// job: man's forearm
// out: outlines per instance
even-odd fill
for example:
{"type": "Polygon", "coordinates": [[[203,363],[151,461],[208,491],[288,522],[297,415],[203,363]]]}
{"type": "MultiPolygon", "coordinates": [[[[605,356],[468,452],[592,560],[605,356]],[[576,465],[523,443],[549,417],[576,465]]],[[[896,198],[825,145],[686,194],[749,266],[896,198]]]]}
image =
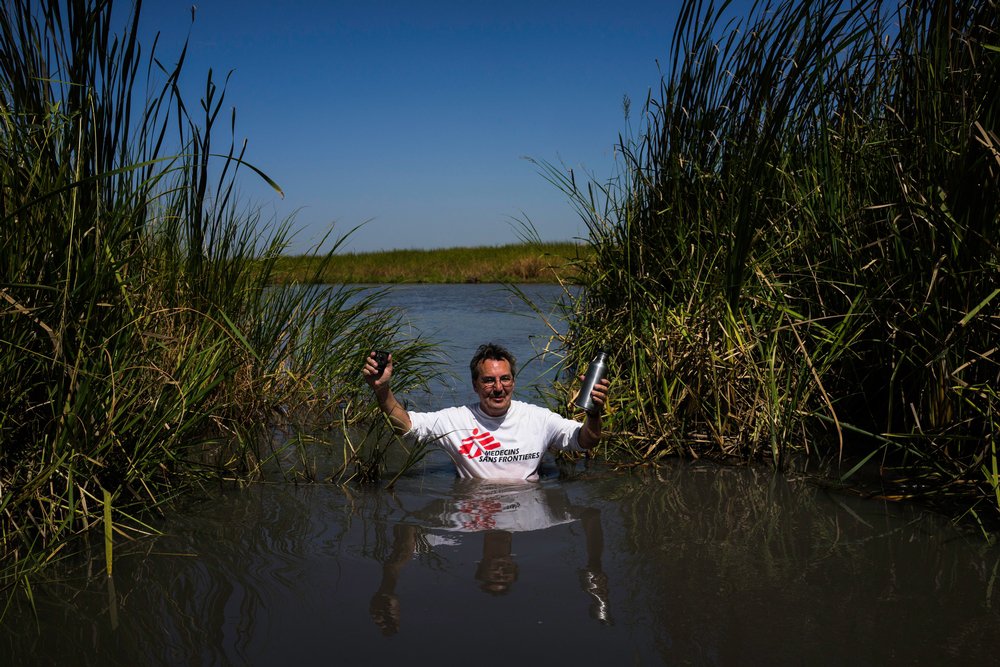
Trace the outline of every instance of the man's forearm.
{"type": "Polygon", "coordinates": [[[377,402],[380,409],[389,419],[396,434],[403,434],[407,432],[411,429],[411,424],[409,416],[407,412],[403,407],[395,398],[390,388],[386,386],[383,388],[378,388],[374,389],[377,402]]]}
{"type": "Polygon", "coordinates": [[[599,443],[602,436],[602,419],[600,414],[595,415],[587,414],[578,436],[578,440],[581,447],[585,449],[591,449],[599,443]]]}

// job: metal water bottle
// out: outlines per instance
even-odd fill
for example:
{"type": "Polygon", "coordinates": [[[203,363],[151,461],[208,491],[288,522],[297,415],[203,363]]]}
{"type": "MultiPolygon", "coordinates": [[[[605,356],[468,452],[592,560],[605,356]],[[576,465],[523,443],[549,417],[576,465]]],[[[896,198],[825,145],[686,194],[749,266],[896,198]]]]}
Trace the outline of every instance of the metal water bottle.
{"type": "Polygon", "coordinates": [[[603,350],[599,350],[597,354],[591,362],[587,371],[575,403],[575,405],[585,411],[589,412],[594,409],[594,404],[591,395],[592,390],[596,384],[607,376],[608,367],[607,365],[608,353],[603,350]]]}

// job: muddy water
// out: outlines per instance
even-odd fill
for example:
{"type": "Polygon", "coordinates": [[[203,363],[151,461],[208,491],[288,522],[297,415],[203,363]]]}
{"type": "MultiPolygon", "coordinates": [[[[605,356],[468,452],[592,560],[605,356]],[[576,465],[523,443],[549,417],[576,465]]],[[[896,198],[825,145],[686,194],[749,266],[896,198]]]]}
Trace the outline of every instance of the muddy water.
{"type": "MultiPolygon", "coordinates": [[[[1000,550],[917,508],[828,493],[812,482],[809,469],[778,477],[765,470],[674,462],[655,472],[618,473],[597,465],[545,463],[541,484],[523,486],[458,483],[447,460],[433,454],[390,489],[275,483],[216,490],[191,502],[158,527],[161,535],[118,545],[113,581],[102,575],[103,553],[96,543],[92,555],[59,569],[60,580],[34,586],[35,612],[16,604],[3,623],[0,662],[21,665],[261,665],[508,664],[537,659],[556,664],[680,664],[937,665],[993,662],[1000,635],[1000,603],[996,589],[1000,550]]],[[[482,302],[489,286],[462,286],[468,298],[455,301],[464,312],[482,302]]],[[[478,312],[475,333],[512,317],[512,312],[478,312]]],[[[455,342],[456,357],[480,338],[455,342]]],[[[433,301],[445,312],[445,298],[433,301]]]]}

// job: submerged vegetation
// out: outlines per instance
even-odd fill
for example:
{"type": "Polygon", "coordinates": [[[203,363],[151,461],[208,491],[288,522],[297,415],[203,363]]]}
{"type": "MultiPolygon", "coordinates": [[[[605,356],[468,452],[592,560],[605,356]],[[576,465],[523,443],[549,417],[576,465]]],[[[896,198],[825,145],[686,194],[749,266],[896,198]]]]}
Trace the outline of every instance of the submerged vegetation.
{"type": "Polygon", "coordinates": [[[555,283],[574,279],[578,261],[591,251],[589,246],[570,242],[554,243],[539,242],[487,247],[459,247],[431,250],[398,250],[364,253],[339,253],[330,259],[311,257],[282,257],[277,261],[273,274],[275,281],[300,283],[315,282],[329,284],[364,283],[555,283]],[[317,271],[320,262],[324,266],[317,271]]]}
{"type": "MultiPolygon", "coordinates": [[[[390,345],[400,358],[424,355],[426,343],[400,336],[400,314],[379,306],[379,292],[306,288],[273,289],[273,271],[290,235],[288,222],[268,222],[239,203],[233,192],[237,174],[266,178],[231,143],[220,152],[215,145],[223,115],[223,92],[209,71],[201,104],[189,105],[177,88],[185,53],[168,69],[153,52],[144,52],[136,38],[141,2],[129,7],[127,23],[115,33],[112,2],[95,0],[51,1],[9,0],[0,15],[0,407],[0,555],[4,586],[26,581],[33,568],[53,558],[74,534],[104,525],[110,566],[112,534],[142,529],[142,517],[190,483],[212,479],[251,479],[275,456],[272,429],[295,419],[327,424],[335,416],[364,417],[364,410],[344,410],[357,403],[359,361],[375,341],[390,345]]],[[[345,459],[345,465],[369,471],[380,462],[359,448],[345,459]]],[[[313,255],[319,272],[333,253],[317,250],[313,255]]],[[[414,387],[422,378],[403,373],[399,384],[414,387]]],[[[409,363],[405,368],[434,368],[426,363],[409,363]]]]}
{"type": "Polygon", "coordinates": [[[866,463],[877,465],[886,498],[917,498],[946,505],[991,527],[1000,516],[1000,482],[996,436],[1000,413],[1000,106],[1000,5],[994,0],[947,0],[911,3],[837,0],[758,2],[749,15],[729,20],[728,5],[688,0],[680,12],[664,78],[642,109],[641,124],[620,141],[619,175],[607,183],[577,183],[572,173],[544,163],[542,173],[572,196],[589,229],[593,256],[585,265],[585,296],[574,304],[572,328],[564,342],[578,368],[598,345],[611,345],[617,376],[609,420],[621,438],[611,456],[647,462],[668,455],[744,460],[763,459],[781,467],[796,452],[842,457],[845,479],[866,463]]]}

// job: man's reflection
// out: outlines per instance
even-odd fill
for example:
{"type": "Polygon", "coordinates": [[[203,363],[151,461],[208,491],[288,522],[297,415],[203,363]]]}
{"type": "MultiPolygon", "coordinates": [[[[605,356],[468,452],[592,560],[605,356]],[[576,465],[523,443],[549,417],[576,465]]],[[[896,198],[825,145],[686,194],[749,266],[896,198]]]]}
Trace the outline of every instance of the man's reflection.
{"type": "Polygon", "coordinates": [[[475,574],[475,579],[481,583],[480,588],[485,592],[495,595],[506,594],[517,579],[518,573],[518,565],[514,560],[511,550],[513,538],[513,533],[506,531],[489,530],[483,533],[483,550],[482,559],[478,564],[475,574]]]}
{"type": "Polygon", "coordinates": [[[394,528],[394,537],[393,546],[389,556],[383,566],[382,578],[378,589],[370,602],[370,615],[385,636],[393,635],[398,630],[400,622],[400,612],[399,603],[395,590],[401,568],[409,560],[415,549],[417,527],[410,525],[397,524],[394,528]]]}
{"type": "Polygon", "coordinates": [[[519,570],[512,551],[514,533],[543,529],[580,520],[585,533],[587,562],[579,571],[581,588],[591,597],[590,615],[601,623],[611,624],[608,606],[608,582],[602,566],[603,536],[599,509],[574,505],[561,487],[546,487],[536,483],[510,483],[481,480],[457,480],[452,494],[436,499],[410,515],[415,522],[395,524],[392,550],[383,565],[382,579],[370,605],[371,616],[385,636],[398,632],[400,621],[400,606],[395,590],[401,569],[410,559],[418,547],[418,541],[429,543],[427,537],[439,531],[482,534],[482,555],[473,576],[484,592],[497,596],[507,594],[517,580],[519,570]]]}

